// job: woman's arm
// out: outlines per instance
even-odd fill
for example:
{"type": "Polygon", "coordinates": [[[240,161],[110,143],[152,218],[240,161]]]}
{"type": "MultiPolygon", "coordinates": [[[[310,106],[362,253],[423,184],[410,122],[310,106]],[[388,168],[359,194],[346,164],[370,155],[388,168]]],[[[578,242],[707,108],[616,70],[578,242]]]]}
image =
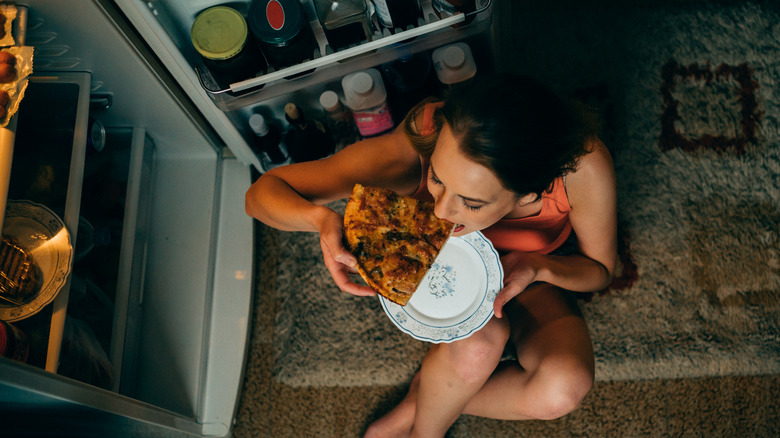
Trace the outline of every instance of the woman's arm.
{"type": "Polygon", "coordinates": [[[318,225],[326,213],[320,206],[326,203],[348,197],[355,183],[384,187],[403,193],[417,189],[421,172],[419,155],[414,150],[402,130],[398,129],[384,136],[367,139],[350,146],[328,158],[275,168],[264,174],[246,192],[245,205],[247,214],[273,227],[288,231],[318,231],[318,225]]]}
{"type": "Polygon", "coordinates": [[[571,209],[569,218],[576,236],[580,253],[567,256],[560,256],[514,252],[503,257],[502,262],[506,275],[505,286],[496,298],[494,308],[497,316],[501,317],[503,305],[521,292],[533,281],[543,281],[571,291],[580,292],[592,292],[602,290],[610,284],[617,261],[617,232],[616,179],[611,156],[602,142],[596,140],[592,146],[594,150],[583,157],[577,170],[566,177],[566,187],[571,209]]]}
{"type": "Polygon", "coordinates": [[[308,231],[319,232],[324,261],[336,283],[342,291],[358,295],[374,295],[374,290],[351,281],[349,275],[354,270],[356,259],[342,246],[342,215],[322,205],[328,202],[348,197],[355,183],[392,189],[400,193],[411,193],[419,186],[421,174],[420,159],[401,129],[381,137],[367,139],[350,146],[329,158],[275,168],[261,176],[246,192],[245,207],[247,214],[274,228],[287,231],[308,231]]]}

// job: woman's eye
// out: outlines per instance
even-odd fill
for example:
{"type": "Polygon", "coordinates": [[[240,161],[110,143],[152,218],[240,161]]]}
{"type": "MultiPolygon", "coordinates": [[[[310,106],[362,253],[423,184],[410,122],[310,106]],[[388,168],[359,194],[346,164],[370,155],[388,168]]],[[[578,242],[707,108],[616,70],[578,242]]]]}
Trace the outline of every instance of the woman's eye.
{"type": "Polygon", "coordinates": [[[471,205],[467,204],[464,200],[463,204],[464,206],[465,207],[472,211],[479,211],[482,207],[482,205],[476,206],[471,205]]]}
{"type": "Polygon", "coordinates": [[[437,185],[441,185],[442,184],[440,180],[439,180],[432,174],[430,174],[430,178],[429,178],[431,182],[437,185]]]}

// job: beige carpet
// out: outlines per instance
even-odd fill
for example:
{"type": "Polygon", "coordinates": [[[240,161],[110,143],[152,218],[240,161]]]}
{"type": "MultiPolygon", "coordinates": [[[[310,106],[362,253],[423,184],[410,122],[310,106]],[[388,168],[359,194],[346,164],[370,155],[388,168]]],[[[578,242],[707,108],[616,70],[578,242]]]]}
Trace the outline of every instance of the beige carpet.
{"type": "MultiPolygon", "coordinates": [[[[604,138],[613,153],[618,174],[622,272],[612,289],[580,303],[591,329],[597,361],[597,384],[581,410],[557,422],[498,422],[464,417],[453,427],[452,436],[777,436],[780,360],[780,103],[780,6],[776,3],[724,1],[626,2],[609,1],[515,2],[497,0],[499,33],[497,64],[540,77],[594,105],[605,118],[604,138]]],[[[399,399],[427,347],[397,330],[383,313],[376,300],[347,296],[334,289],[321,262],[316,236],[299,233],[280,233],[258,226],[257,289],[254,330],[236,431],[237,436],[357,436],[371,419],[387,411],[399,399]]]]}

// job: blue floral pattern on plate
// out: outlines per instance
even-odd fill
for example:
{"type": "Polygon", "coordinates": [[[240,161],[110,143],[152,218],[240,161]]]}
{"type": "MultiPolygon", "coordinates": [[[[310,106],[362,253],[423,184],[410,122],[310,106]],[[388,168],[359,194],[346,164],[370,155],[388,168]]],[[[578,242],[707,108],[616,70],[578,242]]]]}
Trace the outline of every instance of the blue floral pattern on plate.
{"type": "Polygon", "coordinates": [[[503,285],[503,273],[498,254],[489,240],[481,232],[475,232],[462,236],[450,238],[410,301],[406,306],[400,306],[380,296],[380,301],[385,312],[394,324],[401,330],[417,339],[434,343],[450,342],[468,337],[484,326],[493,315],[493,301],[503,285]]]}

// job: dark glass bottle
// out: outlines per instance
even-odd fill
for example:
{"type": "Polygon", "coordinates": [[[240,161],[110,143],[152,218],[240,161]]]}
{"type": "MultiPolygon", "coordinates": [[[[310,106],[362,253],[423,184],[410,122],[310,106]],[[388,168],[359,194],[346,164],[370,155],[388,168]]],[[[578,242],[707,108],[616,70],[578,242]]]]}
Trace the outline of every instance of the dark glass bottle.
{"type": "Polygon", "coordinates": [[[252,148],[255,153],[261,160],[266,168],[275,167],[282,164],[286,164],[288,160],[288,156],[284,146],[282,144],[282,135],[281,128],[275,124],[268,121],[260,114],[253,114],[248,121],[250,128],[255,136],[252,143],[252,148]]]}
{"type": "Polygon", "coordinates": [[[326,122],[336,144],[336,151],[340,150],[347,146],[361,140],[351,112],[351,111],[341,103],[336,93],[332,91],[326,91],[321,94],[319,101],[325,112],[326,118],[326,122]]]}
{"type": "Polygon", "coordinates": [[[418,0],[371,0],[374,5],[379,23],[384,27],[396,31],[401,31],[405,29],[409,26],[417,26],[418,20],[422,15],[418,0]]]}
{"type": "Polygon", "coordinates": [[[285,136],[285,143],[291,158],[295,162],[302,162],[316,160],[327,156],[334,152],[335,148],[335,144],[333,138],[326,130],[323,124],[316,120],[307,120],[302,111],[298,106],[293,103],[287,103],[284,109],[285,113],[285,117],[290,126],[285,136]]]}

